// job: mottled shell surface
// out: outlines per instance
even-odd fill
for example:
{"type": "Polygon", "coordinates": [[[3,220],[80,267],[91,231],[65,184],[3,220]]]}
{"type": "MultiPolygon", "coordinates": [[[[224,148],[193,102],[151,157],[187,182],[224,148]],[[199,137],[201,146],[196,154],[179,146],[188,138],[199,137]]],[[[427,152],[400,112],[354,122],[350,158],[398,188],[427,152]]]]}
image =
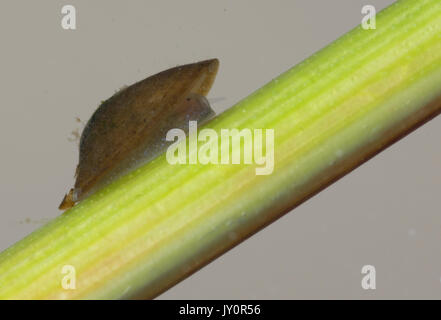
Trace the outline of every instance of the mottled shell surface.
{"type": "Polygon", "coordinates": [[[67,209],[119,176],[152,159],[165,149],[168,144],[165,140],[167,131],[174,128],[178,128],[188,131],[188,121],[194,120],[200,123],[215,115],[205,97],[213,84],[220,62],[216,59],[212,59],[169,69],[147,78],[121,90],[100,105],[86,125],[82,133],[80,141],[79,162],[77,167],[75,185],[64,198],[59,208],[63,210],[67,209]]]}

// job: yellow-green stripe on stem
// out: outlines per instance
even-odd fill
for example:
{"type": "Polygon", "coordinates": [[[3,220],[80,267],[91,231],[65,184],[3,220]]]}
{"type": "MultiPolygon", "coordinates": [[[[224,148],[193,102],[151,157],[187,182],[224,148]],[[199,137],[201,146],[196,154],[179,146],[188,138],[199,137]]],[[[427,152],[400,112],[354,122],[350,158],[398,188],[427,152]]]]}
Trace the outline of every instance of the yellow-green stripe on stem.
{"type": "MultiPolygon", "coordinates": [[[[232,128],[274,129],[274,170],[271,175],[259,176],[255,174],[256,165],[201,165],[170,165],[163,155],[98,192],[0,254],[0,299],[119,298],[137,296],[154,297],[326,186],[440,111],[441,105],[437,100],[441,95],[441,0],[401,0],[379,13],[375,30],[366,30],[358,27],[255,92],[204,126],[216,130],[232,128]],[[66,265],[74,266],[76,271],[76,290],[67,290],[62,287],[62,268],[66,265]]],[[[219,147],[219,152],[234,152],[219,147]]]]}

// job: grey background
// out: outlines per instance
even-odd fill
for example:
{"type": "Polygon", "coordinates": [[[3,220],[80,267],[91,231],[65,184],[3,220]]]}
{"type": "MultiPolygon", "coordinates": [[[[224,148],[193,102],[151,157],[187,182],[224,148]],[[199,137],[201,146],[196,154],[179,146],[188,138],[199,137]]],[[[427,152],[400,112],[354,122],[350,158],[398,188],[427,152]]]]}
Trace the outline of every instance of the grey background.
{"type": "MultiPolygon", "coordinates": [[[[81,128],[75,117],[87,121],[99,102],[113,94],[118,88],[170,67],[214,57],[221,60],[220,72],[209,96],[216,111],[221,112],[290,67],[296,64],[361,22],[361,5],[372,4],[379,10],[394,1],[374,0],[220,1],[18,1],[1,1],[0,8],[0,102],[1,193],[0,250],[4,249],[59,214],[57,207],[62,197],[71,185],[78,154],[76,143],[67,141],[72,131],[81,128]],[[60,27],[62,4],[74,4],[77,10],[77,31],[67,31],[60,27]]],[[[438,117],[296,209],[165,293],[159,298],[271,298],[441,298],[441,219],[440,210],[441,164],[441,117],[438,117]],[[361,267],[366,264],[375,265],[377,272],[377,290],[368,292],[361,288],[361,267]]]]}

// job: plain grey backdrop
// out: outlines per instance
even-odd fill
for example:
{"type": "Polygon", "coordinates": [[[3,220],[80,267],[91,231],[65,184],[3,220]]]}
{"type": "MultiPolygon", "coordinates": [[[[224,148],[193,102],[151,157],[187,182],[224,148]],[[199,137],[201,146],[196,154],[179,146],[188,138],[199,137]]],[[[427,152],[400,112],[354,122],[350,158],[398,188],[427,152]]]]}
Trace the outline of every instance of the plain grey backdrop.
{"type": "MultiPolygon", "coordinates": [[[[0,118],[1,182],[0,251],[6,248],[59,214],[57,207],[62,197],[71,185],[78,156],[77,143],[70,141],[71,132],[82,128],[76,117],[86,122],[99,103],[121,87],[173,66],[218,57],[221,63],[217,79],[209,96],[217,113],[224,110],[360,23],[362,5],[371,4],[379,10],[394,2],[390,0],[314,0],[268,1],[258,0],[112,1],[10,1],[2,0],[0,6],[0,118]],[[77,11],[77,30],[62,30],[61,25],[61,7],[66,4],[73,4],[77,11]]],[[[438,117],[391,147],[310,200],[165,293],[160,298],[238,299],[349,298],[441,298],[441,117],[438,117]],[[368,264],[376,267],[376,290],[366,291],[361,288],[361,267],[368,264]]]]}

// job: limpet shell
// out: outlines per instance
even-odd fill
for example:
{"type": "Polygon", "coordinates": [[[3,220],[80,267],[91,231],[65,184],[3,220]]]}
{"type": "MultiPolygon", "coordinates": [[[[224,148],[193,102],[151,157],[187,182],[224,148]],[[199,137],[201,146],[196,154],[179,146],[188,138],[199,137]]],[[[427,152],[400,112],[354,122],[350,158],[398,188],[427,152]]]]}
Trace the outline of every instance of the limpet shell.
{"type": "Polygon", "coordinates": [[[164,150],[168,144],[165,140],[167,131],[174,128],[179,128],[187,131],[189,121],[197,121],[201,123],[212,117],[214,113],[205,97],[212,85],[216,76],[219,64],[217,58],[176,67],[161,72],[136,83],[121,90],[101,104],[88,121],[81,135],[79,151],[79,161],[75,175],[76,179],[74,187],[65,195],[58,209],[65,210],[71,207],[77,202],[85,198],[116,178],[134,169],[140,165],[152,159],[164,150]]]}

